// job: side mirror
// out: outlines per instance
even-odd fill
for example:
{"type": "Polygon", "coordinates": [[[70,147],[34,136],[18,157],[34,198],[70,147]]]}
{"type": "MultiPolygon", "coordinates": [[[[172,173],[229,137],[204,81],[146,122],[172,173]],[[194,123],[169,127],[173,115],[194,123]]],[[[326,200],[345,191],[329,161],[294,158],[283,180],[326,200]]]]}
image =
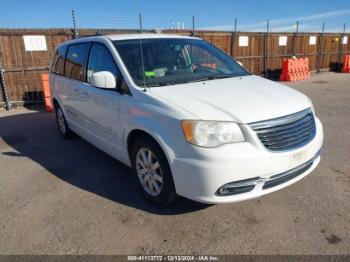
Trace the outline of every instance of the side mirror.
{"type": "Polygon", "coordinates": [[[102,72],[97,72],[92,74],[91,82],[91,86],[92,85],[99,88],[105,88],[112,89],[116,88],[116,81],[115,77],[111,72],[107,71],[100,71],[102,72]]]}
{"type": "Polygon", "coordinates": [[[242,62],[238,61],[235,61],[242,67],[244,67],[242,62]]]}

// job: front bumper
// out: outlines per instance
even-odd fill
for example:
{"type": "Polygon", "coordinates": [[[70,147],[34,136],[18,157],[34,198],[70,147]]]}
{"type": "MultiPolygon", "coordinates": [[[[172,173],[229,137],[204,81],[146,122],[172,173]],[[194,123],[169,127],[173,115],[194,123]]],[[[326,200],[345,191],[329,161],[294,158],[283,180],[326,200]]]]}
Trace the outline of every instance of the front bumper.
{"type": "Polygon", "coordinates": [[[323,130],[321,122],[316,118],[316,134],[313,140],[303,147],[294,150],[283,152],[272,152],[263,147],[260,141],[248,127],[244,130],[245,134],[250,140],[246,143],[226,145],[214,149],[198,148],[198,155],[194,158],[175,158],[171,166],[176,190],[179,195],[204,203],[225,203],[241,201],[258,197],[278,190],[288,186],[300,180],[313,171],[317,166],[320,160],[319,153],[323,143],[323,130]],[[217,194],[217,190],[224,185],[230,183],[243,180],[248,180],[256,178],[253,190],[239,194],[220,196],[217,194]],[[307,162],[309,165],[296,175],[277,183],[271,183],[267,186],[267,181],[271,181],[290,173],[299,167],[303,167],[307,162]]]}

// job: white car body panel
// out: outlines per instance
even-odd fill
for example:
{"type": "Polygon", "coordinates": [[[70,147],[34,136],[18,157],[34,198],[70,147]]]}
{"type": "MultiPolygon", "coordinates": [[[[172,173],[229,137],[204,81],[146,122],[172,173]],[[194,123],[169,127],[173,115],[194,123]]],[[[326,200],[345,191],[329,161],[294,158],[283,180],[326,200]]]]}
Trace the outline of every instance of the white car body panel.
{"type": "Polygon", "coordinates": [[[313,107],[309,99],[304,95],[288,87],[257,76],[248,76],[168,86],[147,88],[146,93],[143,87],[136,86],[110,40],[120,40],[144,38],[190,38],[186,37],[153,34],[100,36],[77,39],[67,43],[74,43],[92,41],[103,43],[107,46],[116,62],[132,95],[124,95],[114,91],[99,89],[82,82],[72,80],[62,76],[50,74],[50,84],[52,97],[61,106],[70,128],[92,144],[127,165],[131,166],[127,143],[128,136],[134,130],[141,130],[153,137],[164,151],[172,171],[176,192],[180,195],[198,201],[208,203],[223,203],[239,201],[256,197],[281,189],[301,179],[312,171],[317,166],[320,159],[318,155],[323,143],[323,130],[321,122],[316,118],[316,134],[313,140],[301,148],[284,152],[271,152],[265,148],[253,130],[249,127],[249,123],[285,116],[313,107]],[[231,121],[238,122],[247,141],[240,143],[223,145],[215,148],[203,148],[187,143],[181,128],[181,119],[200,120],[231,121]],[[267,190],[257,186],[252,192],[229,196],[218,196],[214,193],[221,186],[227,183],[256,177],[267,178],[294,168],[308,161],[315,157],[312,167],[301,175],[282,184],[267,190]]]}
{"type": "Polygon", "coordinates": [[[215,80],[178,85],[153,88],[149,91],[159,96],[160,98],[187,110],[196,115],[199,119],[208,120],[236,121],[240,123],[247,123],[270,119],[294,113],[310,107],[310,104],[306,96],[288,87],[257,76],[252,75],[248,76],[215,80]]]}

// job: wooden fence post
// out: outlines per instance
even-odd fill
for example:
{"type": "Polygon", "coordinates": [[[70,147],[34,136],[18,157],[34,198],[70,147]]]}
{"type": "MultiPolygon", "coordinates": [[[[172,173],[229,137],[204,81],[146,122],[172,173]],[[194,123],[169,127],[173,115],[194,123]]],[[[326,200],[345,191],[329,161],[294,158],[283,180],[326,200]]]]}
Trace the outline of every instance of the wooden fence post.
{"type": "Polygon", "coordinates": [[[266,78],[268,78],[269,75],[268,70],[268,50],[269,34],[269,20],[267,20],[267,30],[265,34],[264,49],[264,73],[266,78]]]}
{"type": "Polygon", "coordinates": [[[317,60],[317,71],[319,74],[321,65],[321,61],[323,54],[323,36],[325,28],[325,24],[323,21],[322,32],[320,34],[319,40],[319,44],[317,60]]]}
{"type": "Polygon", "coordinates": [[[343,31],[341,35],[340,36],[339,43],[338,58],[338,62],[337,60],[338,64],[338,68],[337,68],[339,72],[342,70],[342,64],[343,48],[343,39],[345,35],[346,27],[346,23],[344,23],[343,31]]]}

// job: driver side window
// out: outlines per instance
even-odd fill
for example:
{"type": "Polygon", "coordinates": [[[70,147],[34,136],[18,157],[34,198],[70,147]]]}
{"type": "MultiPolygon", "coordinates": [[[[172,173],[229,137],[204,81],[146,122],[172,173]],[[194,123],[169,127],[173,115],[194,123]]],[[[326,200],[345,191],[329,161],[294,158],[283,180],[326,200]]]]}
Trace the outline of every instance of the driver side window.
{"type": "Polygon", "coordinates": [[[193,45],[192,45],[188,47],[192,63],[196,68],[197,66],[206,67],[216,69],[220,69],[224,67],[225,67],[217,58],[212,55],[208,53],[208,51],[199,46],[193,45]]]}
{"type": "Polygon", "coordinates": [[[92,74],[95,73],[103,71],[107,71],[113,74],[116,79],[117,83],[117,87],[118,87],[121,80],[121,78],[120,73],[114,60],[114,59],[105,45],[98,43],[93,43],[91,49],[87,70],[87,81],[90,85],[91,82],[92,74]]]}

